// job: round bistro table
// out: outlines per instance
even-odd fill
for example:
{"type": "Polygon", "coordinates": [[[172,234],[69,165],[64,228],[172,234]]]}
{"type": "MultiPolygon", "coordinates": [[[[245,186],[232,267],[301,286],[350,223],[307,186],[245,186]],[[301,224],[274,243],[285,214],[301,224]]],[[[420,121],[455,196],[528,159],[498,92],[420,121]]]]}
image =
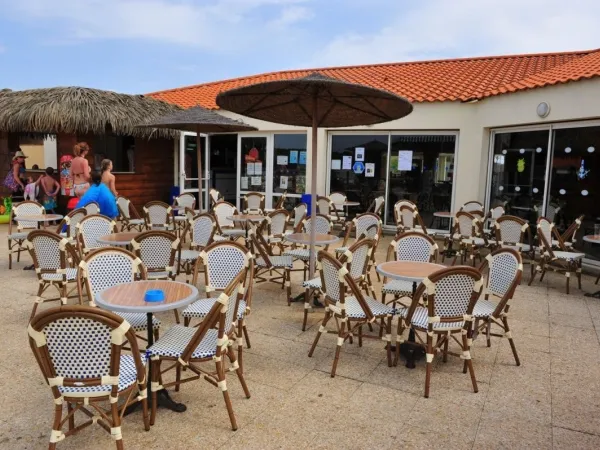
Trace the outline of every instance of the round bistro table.
{"type": "MultiPolygon", "coordinates": [[[[593,244],[600,244],[600,235],[587,235],[583,237],[583,241],[593,244]]],[[[600,298],[600,291],[597,291],[593,293],[588,293],[584,295],[588,297],[600,298]]],[[[596,280],[596,284],[597,284],[599,279],[600,279],[600,275],[596,280]]]]}
{"type": "MultiPolygon", "coordinates": [[[[39,230],[41,225],[43,222],[44,224],[51,221],[55,221],[62,220],[64,216],[57,214],[39,214],[35,215],[25,215],[15,216],[13,220],[28,222],[36,222],[39,230]]],[[[24,270],[34,270],[34,264],[24,267],[24,270]]]]}
{"type": "Polygon", "coordinates": [[[248,242],[248,235],[249,223],[259,223],[266,219],[266,216],[259,214],[237,214],[239,215],[227,216],[227,219],[236,222],[242,223],[245,231],[245,238],[247,246],[251,247],[248,242]]]}
{"type": "MultiPolygon", "coordinates": [[[[154,344],[153,326],[152,321],[153,313],[167,311],[187,306],[197,300],[199,296],[198,289],[192,285],[176,281],[161,280],[153,281],[137,281],[114,286],[98,293],[95,300],[98,306],[108,311],[130,313],[145,313],[147,317],[147,349],[154,344]],[[144,301],[145,293],[149,290],[162,290],[165,295],[165,300],[158,302],[148,302],[144,301]]],[[[158,393],[157,405],[178,412],[182,412],[187,409],[184,404],[173,402],[165,388],[157,392],[158,393]]],[[[151,385],[148,375],[147,391],[149,401],[151,398],[151,385]]],[[[148,373],[151,374],[152,360],[147,357],[148,373]]],[[[150,401],[149,409],[152,410],[152,402],[150,401]]]]}
{"type": "Polygon", "coordinates": [[[143,234],[139,232],[119,232],[97,238],[97,242],[106,245],[118,247],[126,247],[130,245],[132,240],[141,234],[143,234]]]}
{"type": "MultiPolygon", "coordinates": [[[[309,245],[310,243],[310,233],[293,233],[286,235],[284,235],[284,239],[290,242],[295,243],[309,245]]],[[[341,239],[338,236],[327,234],[316,233],[315,244],[320,246],[332,244],[337,242],[341,239]]]]}
{"type": "MultiPolygon", "coordinates": [[[[442,265],[428,262],[402,261],[389,261],[377,265],[376,270],[385,277],[412,282],[412,292],[414,297],[417,288],[417,284],[432,274],[447,267],[442,265]]],[[[416,349],[423,349],[420,344],[415,343],[415,338],[414,329],[410,328],[408,342],[401,344],[400,349],[406,357],[406,368],[416,368],[415,363],[416,349]]]]}

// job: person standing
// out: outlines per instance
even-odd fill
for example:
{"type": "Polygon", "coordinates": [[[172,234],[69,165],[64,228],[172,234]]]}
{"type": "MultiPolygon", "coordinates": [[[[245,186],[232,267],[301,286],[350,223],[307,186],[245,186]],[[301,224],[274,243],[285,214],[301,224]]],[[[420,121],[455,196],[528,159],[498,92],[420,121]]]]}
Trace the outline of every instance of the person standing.
{"type": "Polygon", "coordinates": [[[76,197],[81,198],[90,187],[90,167],[86,157],[90,150],[90,148],[88,144],[84,142],[79,142],[74,147],[73,151],[75,156],[71,162],[71,171],[73,178],[73,183],[74,193],[76,197]]]}
{"type": "Polygon", "coordinates": [[[111,159],[104,159],[101,163],[102,182],[108,187],[115,197],[118,197],[118,193],[116,189],[115,177],[112,173],[113,165],[111,159]]]}
{"type": "Polygon", "coordinates": [[[7,174],[4,181],[4,186],[12,191],[14,196],[23,196],[25,189],[25,169],[24,162],[27,157],[19,147],[12,159],[12,163],[11,168],[7,174]]]}
{"type": "Polygon", "coordinates": [[[38,181],[42,188],[43,193],[43,201],[42,203],[46,211],[54,213],[54,211],[57,206],[56,198],[60,190],[60,185],[57,180],[53,177],[54,173],[54,169],[51,166],[45,169],[45,173],[38,181]]]}
{"type": "Polygon", "coordinates": [[[91,177],[91,185],[77,203],[76,208],[82,208],[88,205],[89,203],[94,202],[98,203],[100,210],[100,214],[101,214],[111,219],[115,219],[118,215],[118,211],[115,197],[108,187],[102,182],[102,176],[100,172],[94,171],[91,177]]]}

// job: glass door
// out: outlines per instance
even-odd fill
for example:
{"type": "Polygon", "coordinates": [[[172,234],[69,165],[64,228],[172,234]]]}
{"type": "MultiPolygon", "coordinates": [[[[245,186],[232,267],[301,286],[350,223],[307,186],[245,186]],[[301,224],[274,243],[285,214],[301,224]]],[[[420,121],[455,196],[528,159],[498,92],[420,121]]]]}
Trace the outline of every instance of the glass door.
{"type": "Polygon", "coordinates": [[[272,206],[276,204],[283,192],[287,192],[285,207],[290,211],[299,202],[302,195],[306,190],[307,137],[306,133],[300,134],[283,133],[281,134],[274,134],[273,139],[272,165],[273,169],[273,176],[271,177],[273,181],[272,192],[272,206]]]}
{"type": "Polygon", "coordinates": [[[273,183],[272,176],[267,176],[267,174],[272,174],[272,158],[268,158],[271,151],[269,151],[270,143],[272,139],[272,135],[239,135],[238,147],[239,151],[238,178],[238,191],[237,206],[240,211],[243,207],[242,197],[249,192],[259,192],[265,195],[266,209],[271,207],[271,194],[273,183]]]}
{"type": "MultiPolygon", "coordinates": [[[[191,192],[197,197],[198,191],[198,165],[196,139],[196,135],[192,133],[184,133],[183,137],[180,141],[180,157],[179,166],[180,180],[179,184],[180,188],[180,193],[191,192]]],[[[206,189],[210,159],[209,156],[210,150],[207,146],[207,141],[206,137],[201,135],[200,140],[203,159],[203,202],[206,206],[207,196],[206,189]]]]}

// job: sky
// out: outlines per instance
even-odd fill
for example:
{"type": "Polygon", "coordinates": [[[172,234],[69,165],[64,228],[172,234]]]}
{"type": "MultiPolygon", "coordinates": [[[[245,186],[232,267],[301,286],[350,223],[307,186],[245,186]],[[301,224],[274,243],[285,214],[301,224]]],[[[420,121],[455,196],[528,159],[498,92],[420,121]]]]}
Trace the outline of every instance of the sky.
{"type": "Polygon", "coordinates": [[[596,0],[356,0],[0,0],[0,88],[23,89],[74,85],[139,94],[200,83],[278,70],[507,54],[567,51],[600,48],[600,1],[596,0]]]}

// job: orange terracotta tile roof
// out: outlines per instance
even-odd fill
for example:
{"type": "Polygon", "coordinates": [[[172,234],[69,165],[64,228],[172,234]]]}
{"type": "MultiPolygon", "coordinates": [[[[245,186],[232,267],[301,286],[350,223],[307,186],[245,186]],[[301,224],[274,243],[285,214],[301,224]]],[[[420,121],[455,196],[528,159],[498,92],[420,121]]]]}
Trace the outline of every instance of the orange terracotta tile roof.
{"type": "Polygon", "coordinates": [[[249,76],[154,92],[146,95],[185,107],[200,105],[212,109],[217,109],[215,102],[217,94],[222,91],[259,82],[302,77],[316,71],[328,76],[352,82],[365,84],[390,91],[407,98],[412,102],[465,101],[577,80],[600,76],[600,50],[589,51],[484,57],[398,63],[283,71],[249,76]]]}

